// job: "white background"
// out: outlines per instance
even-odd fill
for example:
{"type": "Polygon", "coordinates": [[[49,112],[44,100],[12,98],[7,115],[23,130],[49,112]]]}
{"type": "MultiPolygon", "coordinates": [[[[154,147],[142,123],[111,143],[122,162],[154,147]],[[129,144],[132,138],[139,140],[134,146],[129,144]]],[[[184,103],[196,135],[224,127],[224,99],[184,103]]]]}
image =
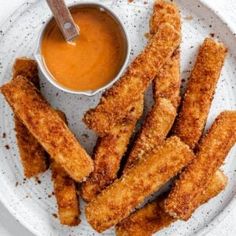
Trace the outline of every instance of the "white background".
{"type": "MultiPolygon", "coordinates": [[[[14,236],[18,235],[23,236],[33,236],[32,234],[13,218],[3,205],[0,202],[0,236],[14,236]]],[[[236,34],[236,0],[203,0],[214,9],[216,10],[219,15],[223,16],[224,20],[229,24],[236,34]]],[[[206,236],[232,236],[236,235],[236,209],[235,209],[211,232],[206,236]]],[[[2,24],[7,17],[19,6],[27,0],[0,0],[0,24],[2,24]]],[[[129,1],[125,0],[123,1],[129,1]]],[[[235,45],[236,47],[236,42],[235,45]]]]}

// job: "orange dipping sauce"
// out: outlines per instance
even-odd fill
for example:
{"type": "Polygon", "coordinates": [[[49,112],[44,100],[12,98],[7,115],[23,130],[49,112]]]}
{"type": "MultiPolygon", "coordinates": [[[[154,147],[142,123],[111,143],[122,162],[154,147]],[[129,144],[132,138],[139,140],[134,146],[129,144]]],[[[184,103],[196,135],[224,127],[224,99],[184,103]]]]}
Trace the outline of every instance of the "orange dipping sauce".
{"type": "Polygon", "coordinates": [[[127,43],[122,29],[120,25],[110,14],[95,7],[75,7],[71,9],[72,16],[75,22],[80,28],[80,35],[71,43],[66,42],[54,19],[49,23],[44,32],[41,47],[41,53],[48,71],[57,83],[68,89],[75,91],[84,91],[95,90],[104,86],[116,77],[125,61],[127,50],[127,43]]]}

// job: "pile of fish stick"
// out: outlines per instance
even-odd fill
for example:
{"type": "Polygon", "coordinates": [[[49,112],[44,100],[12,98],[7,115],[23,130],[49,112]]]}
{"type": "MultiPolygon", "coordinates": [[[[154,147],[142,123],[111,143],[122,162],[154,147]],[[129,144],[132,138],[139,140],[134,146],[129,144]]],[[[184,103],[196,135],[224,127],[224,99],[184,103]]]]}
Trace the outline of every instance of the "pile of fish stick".
{"type": "Polygon", "coordinates": [[[98,105],[86,113],[83,120],[87,126],[97,132],[98,138],[92,158],[89,156],[70,130],[64,113],[53,108],[41,94],[36,61],[26,58],[17,58],[13,67],[13,79],[1,87],[1,92],[13,110],[17,142],[25,177],[30,178],[44,172],[50,167],[60,222],[65,225],[74,226],[80,224],[80,211],[79,196],[86,202],[85,212],[88,223],[99,233],[115,226],[116,236],[149,236],[179,220],[187,221],[201,205],[205,204],[224,190],[228,180],[226,175],[220,169],[229,152],[236,142],[236,111],[222,111],[208,130],[204,132],[206,123],[216,88],[227,54],[227,47],[211,38],[206,38],[201,45],[184,94],[181,98],[180,92],[181,80],[180,65],[181,53],[181,15],[177,5],[170,1],[159,0],[154,3],[150,24],[149,42],[145,48],[134,60],[119,81],[104,93],[98,105]],[[154,104],[145,118],[139,131],[135,134],[136,126],[143,115],[145,92],[152,83],[154,104]],[[173,184],[166,192],[157,194],[162,187],[174,178],[173,184]],[[143,205],[146,199],[154,194],[159,197],[143,205]]]}

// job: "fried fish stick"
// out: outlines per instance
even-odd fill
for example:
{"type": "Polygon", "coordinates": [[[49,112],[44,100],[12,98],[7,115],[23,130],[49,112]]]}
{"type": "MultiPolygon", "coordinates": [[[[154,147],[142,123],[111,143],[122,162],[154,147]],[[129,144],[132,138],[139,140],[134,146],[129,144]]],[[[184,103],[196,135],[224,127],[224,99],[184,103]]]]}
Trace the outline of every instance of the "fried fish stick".
{"type": "MultiPolygon", "coordinates": [[[[180,101],[180,53],[179,49],[177,49],[163,67],[160,71],[157,76],[153,82],[154,98],[155,100],[160,97],[162,97],[170,100],[175,108],[177,109],[180,101]]],[[[181,35],[181,18],[180,13],[178,7],[174,3],[166,1],[156,1],[153,8],[153,13],[150,22],[150,34],[152,35],[156,33],[161,24],[166,23],[171,24],[181,35]]]]}
{"type": "MultiPolygon", "coordinates": [[[[79,215],[80,217],[79,200],[76,191],[76,185],[73,179],[71,179],[65,171],[59,164],[54,161],[53,160],[51,164],[52,176],[52,180],[53,182],[55,195],[57,202],[59,217],[61,224],[71,226],[75,226],[79,224],[80,222],[79,215]]],[[[67,120],[65,115],[62,111],[58,110],[56,111],[66,124],[67,124],[67,120]]]]}
{"type": "Polygon", "coordinates": [[[37,62],[34,60],[26,58],[22,57],[24,58],[17,58],[13,66],[13,78],[15,78],[20,75],[26,77],[30,81],[39,89],[40,87],[38,73],[37,62]]]}
{"type": "Polygon", "coordinates": [[[51,167],[52,173],[52,177],[54,188],[55,195],[57,202],[59,216],[60,222],[61,224],[71,226],[75,226],[79,224],[80,222],[79,216],[80,216],[79,202],[76,191],[76,186],[74,180],[70,178],[63,168],[56,162],[52,160],[51,167]]]}
{"type": "Polygon", "coordinates": [[[153,82],[153,90],[154,100],[156,100],[160,97],[164,98],[169,99],[174,107],[175,107],[176,111],[179,106],[180,100],[181,100],[180,93],[180,86],[181,82],[180,77],[180,53],[179,49],[174,52],[172,56],[163,67],[160,71],[160,72],[153,82]]]}
{"type": "Polygon", "coordinates": [[[99,232],[101,232],[116,224],[128,216],[134,208],[144,201],[145,197],[149,196],[156,191],[167,182],[170,178],[174,176],[185,166],[193,160],[194,155],[187,145],[180,141],[180,139],[176,137],[172,137],[165,142],[161,147],[154,152],[150,153],[148,157],[141,160],[134,167],[130,169],[119,179],[102,192],[93,200],[87,205],[85,210],[86,218],[93,228],[99,232]]]}
{"type": "Polygon", "coordinates": [[[93,163],[90,157],[77,141],[75,137],[57,113],[46,101],[32,83],[22,76],[18,76],[1,87],[1,91],[17,116],[18,116],[30,132],[38,141],[48,153],[57,163],[61,165],[70,176],[72,178],[77,181],[81,181],[93,171],[93,163]]]}
{"type": "MultiPolygon", "coordinates": [[[[125,169],[130,167],[143,156],[143,155],[162,143],[169,132],[175,119],[180,99],[180,52],[178,48],[162,68],[154,80],[154,97],[155,103],[148,115],[134,144],[127,161],[125,169]]],[[[150,31],[151,35],[155,34],[162,23],[168,23],[174,26],[179,32],[181,35],[181,23],[179,11],[175,4],[164,1],[157,1],[154,6],[153,13],[150,23],[150,31]]]]}
{"type": "Polygon", "coordinates": [[[169,24],[162,24],[159,28],[158,32],[153,36],[145,50],[136,58],[122,78],[110,89],[103,95],[98,106],[94,109],[89,110],[84,117],[84,121],[87,125],[87,126],[95,131],[101,136],[109,132],[109,130],[123,119],[135,119],[128,114],[134,109],[134,101],[139,100],[141,95],[145,92],[150,83],[155,77],[160,69],[171,56],[176,48],[180,45],[181,38],[179,33],[169,24]]]}
{"type": "Polygon", "coordinates": [[[136,120],[128,122],[124,122],[112,128],[109,134],[99,139],[96,146],[94,156],[94,170],[88,179],[82,185],[81,190],[81,194],[84,200],[88,202],[92,200],[99,193],[108,186],[117,178],[117,174],[120,168],[120,163],[123,156],[127,149],[128,144],[131,137],[135,128],[137,121],[143,113],[143,102],[144,100],[143,97],[136,103],[135,108],[136,116],[136,120]]]}
{"type": "Polygon", "coordinates": [[[236,141],[236,111],[225,111],[220,114],[212,126],[209,131],[201,141],[199,147],[199,151],[196,156],[195,160],[181,173],[179,178],[176,182],[165,203],[165,211],[175,218],[180,219],[186,220],[190,218],[195,209],[200,205],[200,196],[204,191],[209,184],[210,180],[213,176],[217,170],[223,163],[228,153],[235,143],[236,141]]]}
{"type": "Polygon", "coordinates": [[[184,96],[182,107],[173,130],[173,134],[178,136],[183,141],[190,146],[190,148],[194,149],[200,138],[204,129],[215,90],[226,55],[227,50],[223,44],[215,42],[213,39],[207,38],[201,47],[198,55],[197,60],[192,72],[188,83],[186,92],[184,96]]]}
{"type": "Polygon", "coordinates": [[[181,27],[181,19],[179,10],[177,6],[177,5],[172,2],[168,1],[158,0],[156,1],[155,2],[153,8],[153,12],[152,16],[150,20],[150,33],[151,35],[155,34],[158,30],[161,24],[165,23],[169,23],[170,24],[178,31],[180,31],[181,27]]]}
{"type": "Polygon", "coordinates": [[[176,115],[176,109],[168,99],[162,98],[158,98],[152,109],[148,115],[142,128],[135,142],[129,155],[125,166],[125,170],[131,167],[136,163],[147,153],[157,146],[161,145],[164,141],[174,122],[176,115]]]}
{"type": "MultiPolygon", "coordinates": [[[[172,102],[173,106],[177,108],[179,104],[180,100],[180,53],[179,49],[177,49],[163,67],[160,71],[157,76],[153,82],[154,98],[155,100],[160,97],[163,97],[170,100],[172,102]]],[[[181,35],[181,18],[179,10],[177,6],[173,2],[165,1],[160,0],[155,2],[153,9],[153,13],[150,22],[150,34],[152,35],[156,33],[161,24],[166,23],[171,24],[181,35]]]]}
{"type": "MultiPolygon", "coordinates": [[[[46,153],[43,148],[18,118],[16,115],[14,115],[17,144],[19,149],[20,157],[24,172],[25,177],[28,178],[35,176],[45,171],[48,167],[47,162],[46,153]]],[[[39,89],[39,81],[37,65],[36,61],[30,59],[24,58],[18,58],[15,62],[13,68],[13,78],[15,78],[19,75],[25,76],[31,82],[39,89]]]]}
{"type": "MultiPolygon", "coordinates": [[[[155,233],[161,230],[176,221],[176,220],[168,214],[163,210],[163,206],[164,196],[162,196],[152,202],[148,204],[139,210],[138,210],[125,219],[116,226],[116,236],[150,236],[155,233]]],[[[226,187],[227,183],[227,178],[221,171],[217,171],[210,183],[205,190],[202,195],[200,195],[199,201],[201,205],[207,202],[211,199],[219,194],[226,187]]]]}

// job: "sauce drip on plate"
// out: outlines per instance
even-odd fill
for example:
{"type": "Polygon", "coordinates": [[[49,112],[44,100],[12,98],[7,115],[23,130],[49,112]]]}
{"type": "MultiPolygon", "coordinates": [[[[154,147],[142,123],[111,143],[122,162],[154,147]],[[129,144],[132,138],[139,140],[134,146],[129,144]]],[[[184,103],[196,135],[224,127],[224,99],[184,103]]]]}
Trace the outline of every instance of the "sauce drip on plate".
{"type": "Polygon", "coordinates": [[[72,42],[67,42],[66,43],[54,19],[49,23],[44,33],[42,42],[41,51],[47,69],[56,82],[68,89],[76,91],[84,91],[95,90],[104,86],[114,79],[119,72],[125,60],[127,50],[125,40],[124,34],[118,22],[105,11],[95,7],[76,7],[71,10],[72,15],[75,22],[80,28],[80,35],[72,42]]]}

